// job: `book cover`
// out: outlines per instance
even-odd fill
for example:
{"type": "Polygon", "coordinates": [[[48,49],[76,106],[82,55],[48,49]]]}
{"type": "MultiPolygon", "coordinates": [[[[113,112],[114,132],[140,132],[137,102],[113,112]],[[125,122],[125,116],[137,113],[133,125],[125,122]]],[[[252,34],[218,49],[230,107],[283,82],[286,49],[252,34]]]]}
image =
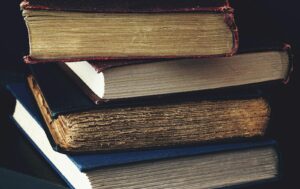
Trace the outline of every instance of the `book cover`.
{"type": "Polygon", "coordinates": [[[171,0],[160,1],[152,0],[103,0],[99,1],[95,0],[77,0],[79,1],[66,0],[62,1],[58,0],[26,0],[21,3],[21,8],[26,9],[34,9],[41,10],[39,9],[52,10],[76,11],[99,12],[151,12],[180,11],[220,11],[227,8],[229,4],[227,0],[189,0],[191,1],[171,0]]]}

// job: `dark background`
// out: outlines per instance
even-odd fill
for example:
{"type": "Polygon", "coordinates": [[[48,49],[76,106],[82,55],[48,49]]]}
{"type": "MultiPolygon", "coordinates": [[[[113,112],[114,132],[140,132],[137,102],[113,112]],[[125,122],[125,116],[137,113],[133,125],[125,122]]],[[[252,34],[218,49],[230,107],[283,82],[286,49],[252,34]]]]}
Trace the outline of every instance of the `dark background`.
{"type": "MultiPolygon", "coordinates": [[[[294,71],[287,85],[273,85],[266,89],[270,97],[272,111],[270,127],[266,136],[277,139],[282,159],[282,176],[280,180],[272,183],[263,184],[259,186],[254,186],[249,188],[288,188],[297,186],[299,177],[297,173],[299,166],[299,143],[298,141],[300,121],[299,101],[298,99],[300,86],[298,57],[300,57],[300,20],[299,7],[300,3],[296,0],[231,0],[231,5],[235,8],[236,19],[240,32],[244,34],[240,41],[242,44],[246,40],[257,40],[264,39],[280,41],[291,44],[295,56],[294,63],[294,71]]],[[[2,1],[0,15],[1,20],[0,39],[0,81],[1,83],[0,90],[0,166],[36,176],[40,175],[33,172],[32,167],[23,161],[22,156],[17,149],[17,144],[23,141],[20,137],[22,138],[12,125],[7,121],[7,115],[13,112],[14,99],[5,91],[5,82],[17,81],[18,79],[22,78],[22,74],[26,68],[22,61],[22,57],[28,53],[28,47],[27,34],[19,6],[19,1],[15,0],[2,1]]]]}

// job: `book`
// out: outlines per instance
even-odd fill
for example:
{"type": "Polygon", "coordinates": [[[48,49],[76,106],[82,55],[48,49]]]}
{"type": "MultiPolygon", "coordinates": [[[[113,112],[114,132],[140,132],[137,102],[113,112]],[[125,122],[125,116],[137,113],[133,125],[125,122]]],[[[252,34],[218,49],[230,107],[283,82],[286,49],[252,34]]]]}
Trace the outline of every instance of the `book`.
{"type": "Polygon", "coordinates": [[[232,139],[256,137],[264,135],[265,130],[268,124],[270,113],[270,109],[266,100],[261,97],[258,93],[249,93],[245,91],[248,94],[237,93],[234,95],[224,93],[219,95],[208,94],[206,98],[200,95],[188,96],[175,96],[172,98],[164,98],[148,100],[146,99],[141,99],[134,102],[125,101],[118,104],[108,103],[107,105],[97,106],[87,98],[84,94],[80,97],[81,90],[74,84],[70,86],[67,84],[68,80],[62,80],[63,75],[58,72],[53,72],[61,77],[50,78],[47,74],[52,75],[49,68],[57,66],[56,64],[31,65],[32,75],[28,77],[28,83],[50,132],[57,146],[64,151],[76,152],[97,151],[107,151],[127,149],[151,148],[218,141],[228,139],[232,139]],[[84,104],[84,100],[90,103],[84,104]],[[69,97],[68,92],[72,92],[69,97]]]}
{"type": "Polygon", "coordinates": [[[170,94],[175,93],[192,92],[213,89],[260,83],[268,81],[283,80],[287,80],[290,70],[291,64],[289,52],[289,47],[285,45],[284,49],[280,48],[269,49],[262,51],[244,52],[231,57],[224,57],[200,59],[184,59],[163,61],[145,62],[128,61],[110,62],[90,62],[86,61],[74,62],[68,62],[59,64],[62,68],[85,93],[97,104],[110,100],[126,99],[147,96],[153,96],[170,94]]]}
{"type": "Polygon", "coordinates": [[[30,49],[29,56],[25,57],[25,62],[30,63],[58,61],[71,61],[88,60],[161,58],[190,57],[225,56],[230,56],[235,53],[238,47],[238,33],[234,21],[233,11],[226,0],[216,1],[201,0],[199,1],[190,1],[170,0],[162,2],[146,0],[129,0],[123,1],[117,0],[109,1],[107,0],[98,2],[93,0],[72,2],[68,0],[62,1],[51,0],[47,1],[29,0],[21,3],[24,18],[28,29],[30,49]]]}
{"type": "Polygon", "coordinates": [[[191,188],[218,188],[264,181],[276,179],[279,175],[279,159],[275,142],[271,140],[263,140],[226,143],[222,144],[213,144],[202,146],[189,146],[147,150],[131,151],[122,151],[110,153],[74,154],[66,154],[55,151],[52,145],[53,142],[47,131],[45,124],[32,98],[31,94],[24,83],[11,84],[7,87],[15,96],[17,100],[15,111],[12,117],[15,121],[17,126],[29,140],[36,149],[49,163],[67,183],[72,188],[109,188],[116,187],[121,188],[132,187],[139,188],[147,186],[161,188],[183,188],[187,186],[191,188]]]}
{"type": "Polygon", "coordinates": [[[56,117],[61,114],[64,114],[72,112],[77,112],[101,108],[107,108],[134,105],[156,104],[167,103],[172,103],[196,98],[209,100],[226,99],[246,99],[259,97],[264,95],[262,91],[257,85],[249,85],[238,87],[231,87],[212,90],[208,90],[190,93],[182,93],[166,95],[156,96],[155,98],[151,97],[145,97],[115,100],[116,101],[106,101],[105,103],[95,104],[81,89],[71,78],[67,76],[57,63],[52,64],[39,64],[29,65],[29,69],[39,87],[43,92],[43,96],[47,102],[51,116],[56,117]]]}

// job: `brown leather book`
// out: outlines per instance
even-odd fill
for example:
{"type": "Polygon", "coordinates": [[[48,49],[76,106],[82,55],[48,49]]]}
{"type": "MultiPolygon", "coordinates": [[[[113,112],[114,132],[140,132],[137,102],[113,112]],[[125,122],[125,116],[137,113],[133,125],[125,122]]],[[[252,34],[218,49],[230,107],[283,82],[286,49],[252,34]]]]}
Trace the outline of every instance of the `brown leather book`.
{"type": "Polygon", "coordinates": [[[238,32],[234,20],[233,10],[226,0],[202,0],[198,1],[194,0],[190,1],[172,0],[161,1],[145,0],[125,0],[99,1],[89,0],[85,1],[55,0],[47,0],[45,1],[35,0],[21,2],[24,18],[28,29],[30,49],[29,56],[25,57],[25,62],[29,63],[61,61],[97,60],[118,59],[129,59],[195,57],[220,56],[230,56],[235,53],[238,47],[238,32]]]}
{"type": "Polygon", "coordinates": [[[229,100],[206,100],[196,99],[169,103],[114,107],[82,111],[72,113],[61,114],[56,117],[51,116],[49,108],[41,90],[32,76],[28,76],[28,81],[35,98],[46,123],[55,142],[62,150],[75,152],[98,151],[125,150],[130,149],[161,147],[200,143],[237,138],[246,138],[263,135],[268,123],[270,113],[270,109],[267,102],[261,98],[256,98],[229,100]]]}

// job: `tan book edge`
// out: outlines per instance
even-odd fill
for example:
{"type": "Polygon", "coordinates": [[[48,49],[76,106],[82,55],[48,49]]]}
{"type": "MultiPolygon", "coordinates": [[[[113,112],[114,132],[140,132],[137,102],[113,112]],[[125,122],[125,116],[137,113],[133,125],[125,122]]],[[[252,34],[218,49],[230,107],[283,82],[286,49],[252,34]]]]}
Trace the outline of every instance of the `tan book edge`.
{"type": "Polygon", "coordinates": [[[128,59],[137,58],[147,58],[196,57],[219,56],[230,56],[236,52],[238,44],[238,40],[237,29],[234,23],[233,14],[230,12],[195,12],[157,13],[153,14],[143,13],[89,13],[45,10],[23,10],[24,19],[28,29],[30,49],[29,57],[26,60],[32,63],[37,62],[61,60],[114,59],[124,58],[128,59]]]}

